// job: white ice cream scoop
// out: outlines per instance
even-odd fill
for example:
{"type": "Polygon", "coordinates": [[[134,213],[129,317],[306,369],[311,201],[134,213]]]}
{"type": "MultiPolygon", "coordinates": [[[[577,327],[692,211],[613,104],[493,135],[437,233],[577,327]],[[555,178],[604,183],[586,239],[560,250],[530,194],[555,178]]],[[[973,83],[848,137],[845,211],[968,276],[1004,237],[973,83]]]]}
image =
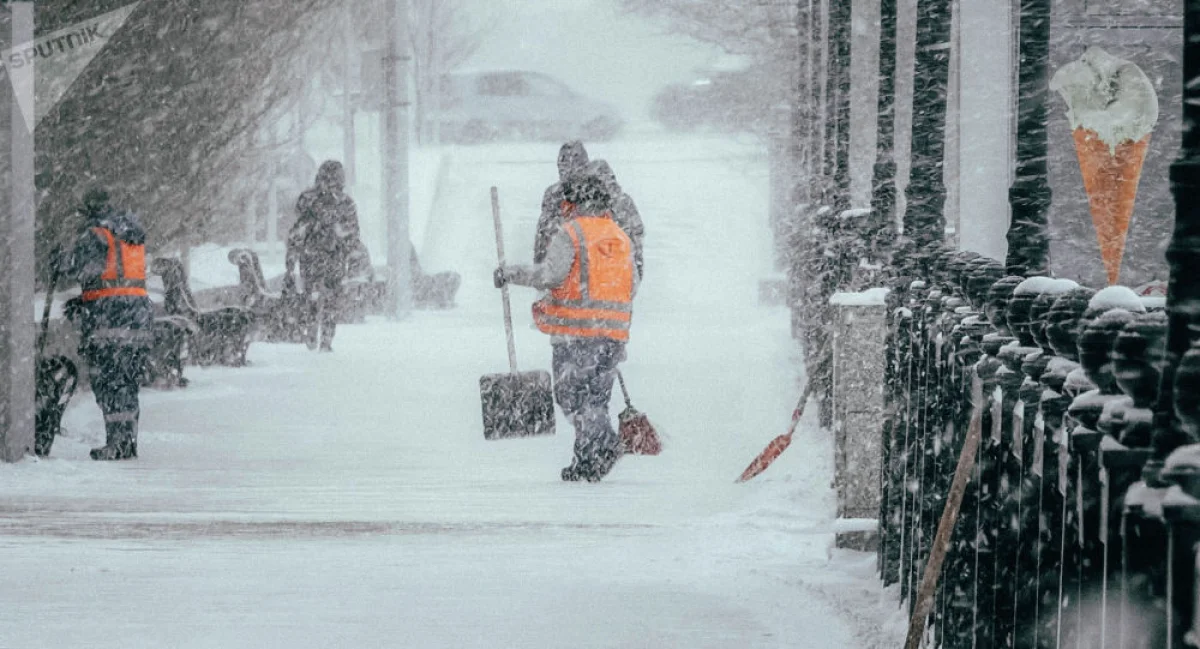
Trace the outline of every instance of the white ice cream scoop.
{"type": "Polygon", "coordinates": [[[1068,105],[1067,115],[1073,129],[1081,128],[1090,129],[1112,149],[1126,140],[1138,141],[1151,133],[1158,119],[1158,102],[1153,83],[1136,64],[1112,55],[1100,48],[1092,46],[1088,48],[1081,58],[1060,68],[1050,81],[1050,89],[1060,93],[1068,105]]]}

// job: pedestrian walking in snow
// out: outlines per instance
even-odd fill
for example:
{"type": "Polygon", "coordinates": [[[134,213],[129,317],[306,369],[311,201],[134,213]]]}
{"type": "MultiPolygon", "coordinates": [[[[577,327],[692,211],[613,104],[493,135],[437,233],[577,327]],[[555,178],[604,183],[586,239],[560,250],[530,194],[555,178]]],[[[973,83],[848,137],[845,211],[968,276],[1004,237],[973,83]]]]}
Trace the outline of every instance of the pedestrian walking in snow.
{"type": "Polygon", "coordinates": [[[563,144],[560,149],[557,161],[559,180],[546,189],[543,196],[541,211],[536,230],[533,252],[533,263],[541,263],[545,259],[548,243],[562,221],[566,205],[564,185],[568,178],[584,173],[586,166],[589,162],[589,155],[581,141],[575,140],[563,144]]]}
{"type": "Polygon", "coordinates": [[[620,455],[619,439],[607,411],[619,362],[625,359],[625,346],[629,338],[633,299],[639,279],[630,237],[613,221],[612,200],[603,182],[595,175],[569,176],[563,186],[564,199],[572,205],[564,220],[553,228],[543,260],[530,265],[505,265],[495,269],[494,282],[498,288],[510,283],[550,292],[532,306],[537,328],[552,337],[552,358],[555,400],[576,431],[573,461],[561,473],[563,481],[599,481],[608,473],[620,455]]]}
{"type": "Polygon", "coordinates": [[[112,207],[107,191],[96,188],[85,193],[81,210],[87,227],[78,237],[69,258],[60,261],[62,271],[78,280],[82,295],[69,301],[67,314],[81,329],[80,356],[86,361],[92,389],[105,420],[106,444],[90,452],[93,460],[120,460],[137,457],[140,379],[145,359],[153,343],[153,308],[146,289],[145,232],[134,214],[112,207]]]}
{"type": "Polygon", "coordinates": [[[305,337],[309,347],[331,352],[342,295],[342,285],[347,276],[352,255],[361,248],[359,223],[355,203],[344,191],[345,179],[342,163],[328,159],[319,167],[314,186],[301,193],[296,205],[297,220],[289,231],[286,259],[287,273],[294,278],[295,266],[299,265],[300,285],[307,311],[305,319],[309,327],[305,337]]]}

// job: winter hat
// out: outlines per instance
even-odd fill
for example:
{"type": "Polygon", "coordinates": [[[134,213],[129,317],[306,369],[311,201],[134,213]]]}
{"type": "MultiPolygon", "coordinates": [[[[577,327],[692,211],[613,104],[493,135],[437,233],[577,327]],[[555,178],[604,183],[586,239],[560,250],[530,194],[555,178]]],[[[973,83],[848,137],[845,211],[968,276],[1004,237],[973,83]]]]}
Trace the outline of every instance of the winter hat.
{"type": "Polygon", "coordinates": [[[600,179],[610,194],[616,194],[619,188],[616,180],[614,171],[606,160],[598,159],[588,163],[585,168],[585,172],[600,179]]]}
{"type": "Polygon", "coordinates": [[[558,157],[558,167],[560,178],[565,181],[571,175],[583,171],[589,160],[588,154],[583,144],[578,140],[574,140],[565,143],[561,146],[558,157]]]}
{"type": "Polygon", "coordinates": [[[93,213],[107,206],[110,201],[110,196],[107,190],[99,186],[92,186],[85,191],[82,198],[83,207],[85,212],[93,213]]]}
{"type": "Polygon", "coordinates": [[[611,195],[600,178],[591,174],[578,174],[568,178],[564,183],[564,198],[569,202],[578,206],[580,214],[600,214],[609,210],[611,206],[612,199],[611,195]]]}

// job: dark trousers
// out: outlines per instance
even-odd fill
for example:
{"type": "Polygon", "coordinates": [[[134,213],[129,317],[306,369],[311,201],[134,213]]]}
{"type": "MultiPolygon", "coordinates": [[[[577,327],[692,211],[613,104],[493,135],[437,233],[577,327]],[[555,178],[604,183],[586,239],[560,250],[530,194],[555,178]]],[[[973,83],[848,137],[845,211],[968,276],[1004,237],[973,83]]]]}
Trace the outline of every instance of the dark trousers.
{"type": "Polygon", "coordinates": [[[342,302],[342,278],[323,274],[314,273],[303,277],[304,289],[308,311],[307,317],[308,329],[305,341],[314,348],[319,344],[324,350],[331,347],[342,302]]]}
{"type": "Polygon", "coordinates": [[[610,419],[608,409],[619,360],[625,343],[601,338],[588,339],[571,339],[553,344],[552,366],[554,377],[554,392],[557,403],[575,429],[575,463],[593,463],[600,457],[613,462],[619,450],[619,439],[610,419]]]}
{"type": "Polygon", "coordinates": [[[105,418],[107,444],[126,443],[131,445],[130,452],[135,455],[137,426],[140,410],[139,402],[140,380],[146,353],[142,348],[134,346],[105,345],[91,348],[86,353],[90,383],[97,402],[105,418]]]}

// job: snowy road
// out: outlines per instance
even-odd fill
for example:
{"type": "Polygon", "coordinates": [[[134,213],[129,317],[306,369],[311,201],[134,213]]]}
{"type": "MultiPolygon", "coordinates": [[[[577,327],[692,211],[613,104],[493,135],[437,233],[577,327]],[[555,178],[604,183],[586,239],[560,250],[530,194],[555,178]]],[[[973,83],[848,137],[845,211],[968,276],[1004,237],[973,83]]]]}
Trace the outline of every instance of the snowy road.
{"type": "MultiPolygon", "coordinates": [[[[555,437],[485,443],[480,433],[478,377],[507,367],[499,297],[489,282],[495,262],[487,189],[499,186],[510,259],[527,260],[542,189],[554,179],[554,146],[456,149],[423,246],[422,262],[430,272],[453,267],[465,277],[457,309],[340,328],[333,355],[314,355],[299,346],[254,344],[246,369],[187,369],[193,385],[177,392],[144,392],[140,460],[121,464],[93,464],[86,451],[101,440],[98,412],[88,393],[74,400],[52,458],[0,468],[0,647],[656,647],[865,647],[874,644],[872,556],[830,553],[832,451],[827,434],[802,429],[793,447],[761,480],[743,486],[732,483],[750,459],[786,425],[800,380],[785,310],[756,305],[757,281],[769,271],[765,164],[756,148],[726,141],[617,143],[595,147],[592,157],[607,157],[641,209],[647,226],[646,270],[625,371],[635,402],[666,435],[662,457],[624,457],[604,484],[562,484],[557,471],[569,460],[572,433],[560,416],[555,437]]],[[[530,291],[513,291],[519,363],[526,368],[549,367],[549,345],[529,324],[530,291]]]]}

